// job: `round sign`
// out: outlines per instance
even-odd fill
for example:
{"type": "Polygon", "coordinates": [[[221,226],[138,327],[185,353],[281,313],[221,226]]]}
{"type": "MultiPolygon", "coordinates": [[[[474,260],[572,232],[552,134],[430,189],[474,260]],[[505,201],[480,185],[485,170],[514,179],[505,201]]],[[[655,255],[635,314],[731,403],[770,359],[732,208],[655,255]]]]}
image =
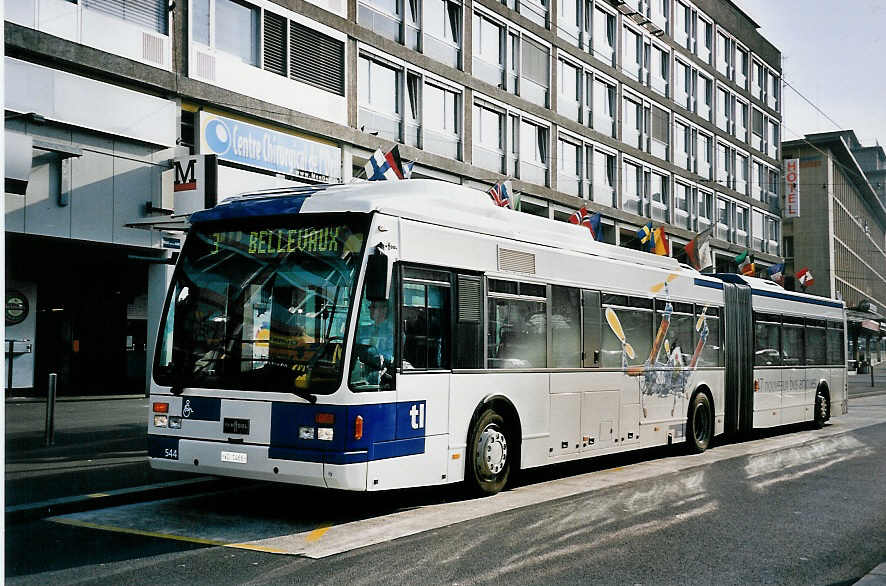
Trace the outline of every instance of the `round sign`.
{"type": "Polygon", "coordinates": [[[16,290],[8,290],[6,293],[6,298],[5,321],[6,325],[15,325],[22,322],[27,318],[29,311],[29,306],[27,298],[24,294],[16,290]]]}

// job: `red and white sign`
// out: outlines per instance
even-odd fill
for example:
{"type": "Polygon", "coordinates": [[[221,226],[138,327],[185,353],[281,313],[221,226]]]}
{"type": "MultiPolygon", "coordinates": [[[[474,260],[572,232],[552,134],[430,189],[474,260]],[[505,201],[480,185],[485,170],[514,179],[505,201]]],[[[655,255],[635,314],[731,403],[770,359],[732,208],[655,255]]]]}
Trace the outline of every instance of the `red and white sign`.
{"type": "Polygon", "coordinates": [[[794,218],[800,216],[800,191],[799,184],[800,178],[799,159],[787,159],[784,161],[785,175],[785,182],[786,186],[785,193],[784,218],[794,218]]]}

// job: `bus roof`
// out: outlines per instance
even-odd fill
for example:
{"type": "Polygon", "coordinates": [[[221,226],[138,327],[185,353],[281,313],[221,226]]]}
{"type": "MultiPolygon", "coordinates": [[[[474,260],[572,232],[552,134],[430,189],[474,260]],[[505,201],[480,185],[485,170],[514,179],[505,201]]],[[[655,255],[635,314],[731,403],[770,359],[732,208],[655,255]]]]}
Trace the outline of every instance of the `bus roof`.
{"type": "Polygon", "coordinates": [[[210,209],[194,213],[189,220],[193,225],[211,221],[320,213],[367,213],[375,211],[399,217],[546,246],[554,247],[676,271],[697,272],[687,265],[682,265],[675,259],[595,241],[590,238],[586,227],[551,220],[495,206],[483,191],[437,180],[416,179],[403,181],[365,182],[334,185],[316,185],[263,191],[232,197],[210,209]]]}

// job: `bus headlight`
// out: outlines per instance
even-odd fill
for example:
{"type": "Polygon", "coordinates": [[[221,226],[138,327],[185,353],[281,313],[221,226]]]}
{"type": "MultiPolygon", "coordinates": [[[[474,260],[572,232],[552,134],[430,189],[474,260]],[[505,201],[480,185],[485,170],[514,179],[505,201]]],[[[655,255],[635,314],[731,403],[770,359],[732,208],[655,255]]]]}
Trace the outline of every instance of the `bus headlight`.
{"type": "Polygon", "coordinates": [[[168,421],[168,427],[171,429],[181,429],[181,425],[182,418],[178,416],[169,416],[168,421]]]}
{"type": "Polygon", "coordinates": [[[305,426],[300,426],[299,429],[299,439],[304,440],[312,440],[315,438],[315,434],[314,429],[316,428],[305,426]]]}
{"type": "Polygon", "coordinates": [[[168,421],[168,416],[164,414],[154,414],[154,427],[167,427],[168,421]]]}
{"type": "Polygon", "coordinates": [[[333,441],[333,428],[327,427],[318,427],[317,430],[317,439],[325,441],[333,441]]]}

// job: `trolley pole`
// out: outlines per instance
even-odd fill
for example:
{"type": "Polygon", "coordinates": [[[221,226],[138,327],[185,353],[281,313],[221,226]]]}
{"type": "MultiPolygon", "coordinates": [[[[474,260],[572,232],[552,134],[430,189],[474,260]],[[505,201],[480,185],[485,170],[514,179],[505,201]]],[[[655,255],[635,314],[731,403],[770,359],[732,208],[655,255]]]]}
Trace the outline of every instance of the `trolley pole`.
{"type": "Polygon", "coordinates": [[[48,379],[48,388],[46,410],[45,437],[44,443],[46,447],[52,446],[54,442],[54,414],[56,401],[57,377],[57,373],[50,373],[48,379]]]}

